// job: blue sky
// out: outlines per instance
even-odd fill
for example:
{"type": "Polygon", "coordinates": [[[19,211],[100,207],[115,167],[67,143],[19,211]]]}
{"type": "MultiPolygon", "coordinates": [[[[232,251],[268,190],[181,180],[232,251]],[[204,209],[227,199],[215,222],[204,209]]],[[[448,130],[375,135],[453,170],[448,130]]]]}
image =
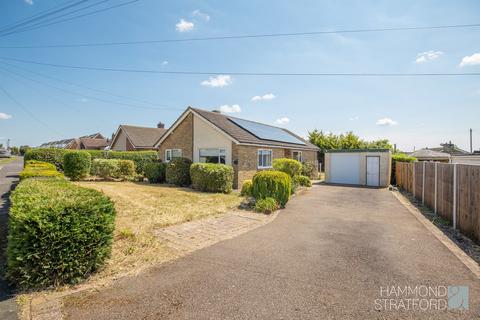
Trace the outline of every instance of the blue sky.
{"type": "MultiPolygon", "coordinates": [[[[449,139],[465,149],[469,148],[468,129],[474,128],[474,149],[480,149],[480,77],[371,78],[327,77],[264,77],[228,76],[228,72],[358,72],[398,73],[480,72],[480,28],[341,34],[277,38],[244,39],[105,47],[67,48],[0,49],[0,56],[60,64],[121,68],[225,72],[225,77],[210,81],[209,76],[117,73],[67,69],[0,61],[0,84],[29,111],[19,107],[0,91],[0,137],[12,139],[14,145],[37,145],[46,141],[100,132],[108,136],[121,124],[153,126],[160,120],[169,126],[188,105],[211,110],[224,106],[236,116],[272,124],[278,123],[302,135],[315,128],[336,133],[351,131],[367,139],[388,138],[402,150],[435,146],[449,139]],[[150,102],[160,109],[137,108],[99,101],[92,98],[149,107],[153,105],[111,96],[47,79],[27,71],[32,71],[78,84],[150,102]],[[74,95],[13,75],[2,67],[44,83],[78,93],[74,95]]],[[[173,1],[142,0],[131,5],[65,23],[0,38],[0,46],[166,39],[248,34],[479,23],[480,3],[475,1],[173,1]]],[[[0,3],[0,13],[3,26],[58,4],[50,0],[11,0],[0,3]]]]}

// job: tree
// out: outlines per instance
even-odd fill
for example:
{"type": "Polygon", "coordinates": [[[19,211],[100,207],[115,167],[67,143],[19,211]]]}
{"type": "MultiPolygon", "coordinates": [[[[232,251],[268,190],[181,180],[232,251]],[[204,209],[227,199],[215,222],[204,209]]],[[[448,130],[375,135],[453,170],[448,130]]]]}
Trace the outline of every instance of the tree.
{"type": "Polygon", "coordinates": [[[373,149],[392,149],[392,146],[388,139],[383,139],[371,141],[366,141],[362,139],[351,131],[338,135],[332,133],[326,134],[320,130],[315,129],[309,133],[309,141],[314,144],[318,147],[323,151],[327,150],[344,149],[362,149],[366,148],[373,149]]]}

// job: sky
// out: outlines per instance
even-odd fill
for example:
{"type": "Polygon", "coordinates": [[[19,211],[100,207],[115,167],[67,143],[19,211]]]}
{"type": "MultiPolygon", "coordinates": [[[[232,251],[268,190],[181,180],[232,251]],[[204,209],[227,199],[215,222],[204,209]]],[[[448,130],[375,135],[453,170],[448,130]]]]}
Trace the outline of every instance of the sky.
{"type": "MultiPolygon", "coordinates": [[[[169,126],[189,105],[208,110],[219,109],[234,116],[285,127],[303,136],[314,129],[337,133],[351,131],[365,139],[388,139],[403,151],[436,146],[449,140],[465,149],[469,150],[469,129],[473,128],[473,147],[480,150],[480,76],[457,77],[384,77],[242,76],[230,74],[237,72],[268,73],[480,73],[480,27],[472,28],[332,34],[284,37],[160,43],[122,46],[66,48],[0,48],[0,97],[0,144],[9,138],[12,145],[38,145],[44,142],[99,132],[109,137],[120,124],[154,126],[160,121],[169,126]],[[71,69],[23,63],[2,58],[11,58],[58,64],[109,68],[181,71],[218,72],[218,76],[132,73],[71,69]]],[[[389,0],[325,1],[181,1],[140,0],[122,7],[74,20],[24,32],[5,35],[3,27],[61,3],[53,0],[12,0],[0,2],[0,47],[82,43],[177,39],[252,34],[285,33],[334,30],[470,24],[480,23],[480,1],[389,0]]],[[[121,3],[127,0],[109,0],[103,7],[121,3]]]]}

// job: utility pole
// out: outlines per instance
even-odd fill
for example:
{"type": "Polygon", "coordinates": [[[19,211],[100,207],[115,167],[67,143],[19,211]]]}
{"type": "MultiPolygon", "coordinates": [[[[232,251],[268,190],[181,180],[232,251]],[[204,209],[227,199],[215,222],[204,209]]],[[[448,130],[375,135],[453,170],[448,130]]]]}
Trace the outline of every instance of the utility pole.
{"type": "Polygon", "coordinates": [[[470,127],[470,153],[473,153],[473,149],[472,138],[472,130],[470,127]]]}
{"type": "Polygon", "coordinates": [[[10,148],[10,139],[7,139],[7,150],[11,149],[10,148]]]}

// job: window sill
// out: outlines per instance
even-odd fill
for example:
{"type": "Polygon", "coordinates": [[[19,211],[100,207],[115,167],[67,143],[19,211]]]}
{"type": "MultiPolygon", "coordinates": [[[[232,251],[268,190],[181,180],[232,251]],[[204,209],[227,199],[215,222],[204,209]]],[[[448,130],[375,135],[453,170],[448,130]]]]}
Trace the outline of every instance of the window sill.
{"type": "Polygon", "coordinates": [[[268,166],[264,167],[257,167],[257,169],[271,169],[274,167],[272,166],[268,166]]]}

